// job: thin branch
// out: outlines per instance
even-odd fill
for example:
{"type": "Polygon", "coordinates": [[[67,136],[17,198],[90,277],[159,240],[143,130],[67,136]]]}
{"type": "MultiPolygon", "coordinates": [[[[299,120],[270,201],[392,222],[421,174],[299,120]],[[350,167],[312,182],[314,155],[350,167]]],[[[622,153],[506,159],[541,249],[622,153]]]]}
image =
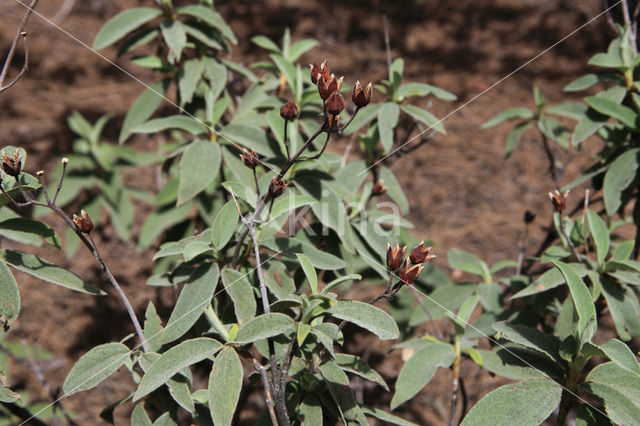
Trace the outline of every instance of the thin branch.
{"type": "MultiPolygon", "coordinates": [[[[249,221],[245,218],[241,211],[233,190],[230,189],[230,193],[240,216],[242,222],[248,230],[253,242],[256,265],[256,274],[258,278],[263,308],[263,313],[270,314],[270,309],[267,290],[263,275],[260,256],[260,249],[255,229],[254,219],[255,215],[250,216],[249,221]]],[[[272,339],[268,339],[270,364],[271,364],[271,381],[274,393],[276,396],[276,405],[278,417],[283,425],[288,426],[290,423],[288,417],[284,395],[284,388],[280,386],[282,372],[280,370],[275,354],[275,350],[272,339]]]]}
{"type": "MultiPolygon", "coordinates": [[[[2,68],[0,72],[0,92],[7,88],[3,84],[13,59],[17,45],[20,39],[24,37],[23,33],[26,26],[33,12],[39,1],[40,0],[32,0],[26,11],[15,35],[12,43],[2,68]]],[[[12,86],[18,80],[14,80],[11,84],[12,86]]],[[[27,56],[25,56],[25,64],[27,61],[27,56]]],[[[25,41],[25,50],[26,48],[26,39],[25,41]]]]}
{"type": "Polygon", "coordinates": [[[4,407],[15,416],[19,417],[23,422],[33,426],[47,426],[47,424],[40,420],[27,409],[20,406],[14,403],[4,402],[0,402],[0,404],[4,407]]]}
{"type": "Polygon", "coordinates": [[[260,373],[263,385],[265,392],[265,397],[267,406],[271,419],[273,426],[279,426],[276,414],[274,408],[274,402],[271,394],[269,381],[267,375],[266,369],[254,358],[252,358],[253,363],[256,370],[260,373]]]}
{"type": "Polygon", "coordinates": [[[65,156],[62,160],[63,169],[53,198],[52,203],[55,204],[60,191],[62,187],[63,181],[65,177],[67,165],[69,160],[65,156]]]}
{"type": "Polygon", "coordinates": [[[452,369],[453,373],[450,410],[449,422],[449,426],[454,426],[457,424],[456,419],[456,413],[458,398],[459,383],[460,369],[460,351],[457,339],[455,345],[456,352],[456,356],[454,360],[452,369]]]}
{"type": "Polygon", "coordinates": [[[547,156],[549,164],[549,170],[551,177],[554,182],[556,189],[560,188],[556,170],[556,161],[554,152],[549,143],[547,136],[542,132],[540,132],[541,137],[544,150],[547,156]]]}
{"type": "Polygon", "coordinates": [[[21,69],[11,82],[4,86],[0,86],[0,93],[1,93],[15,85],[27,70],[29,66],[29,52],[27,40],[27,33],[23,32],[21,35],[24,41],[24,54],[25,58],[21,69]]]}
{"type": "Polygon", "coordinates": [[[84,234],[66,214],[51,200],[46,187],[42,179],[44,172],[38,172],[36,175],[41,187],[47,203],[40,202],[30,197],[23,187],[18,176],[15,177],[19,190],[27,203],[17,203],[2,189],[3,194],[11,201],[17,205],[35,205],[47,207],[64,220],[67,225],[71,228],[94,256],[100,268],[105,274],[112,285],[118,294],[128,313],[145,352],[148,352],[148,346],[139,322],[131,305],[126,295],[108,268],[97,248],[97,247],[92,237],[89,233],[90,242],[84,234]]]}

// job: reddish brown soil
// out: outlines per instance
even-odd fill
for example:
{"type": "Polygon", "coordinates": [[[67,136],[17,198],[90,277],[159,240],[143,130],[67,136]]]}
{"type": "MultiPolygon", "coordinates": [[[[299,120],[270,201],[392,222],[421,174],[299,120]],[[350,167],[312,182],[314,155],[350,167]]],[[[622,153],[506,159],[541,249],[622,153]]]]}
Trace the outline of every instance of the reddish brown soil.
{"type": "MultiPolygon", "coordinates": [[[[452,1],[414,0],[384,4],[389,22],[392,57],[405,57],[407,80],[432,83],[453,92],[460,98],[454,103],[435,101],[432,110],[439,118],[472,100],[446,120],[447,136],[440,135],[412,155],[398,160],[393,165],[411,201],[410,219],[416,224],[415,236],[434,240],[439,264],[446,267],[446,251],[453,246],[476,253],[489,262],[515,257],[525,209],[536,213],[529,253],[539,244],[551,213],[545,193],[553,189],[541,143],[532,133],[508,161],[502,160],[508,125],[482,132],[478,126],[502,110],[515,105],[532,106],[531,87],[538,85],[552,103],[570,98],[560,88],[585,71],[586,60],[605,46],[612,33],[602,17],[473,101],[474,97],[599,13],[599,1],[467,0],[452,1]]],[[[31,52],[31,69],[18,85],[0,96],[1,143],[23,146],[30,154],[27,170],[53,169],[63,154],[69,152],[73,137],[66,124],[66,116],[75,108],[93,120],[106,112],[115,116],[104,136],[115,142],[122,117],[143,88],[105,60],[35,15],[28,27],[31,52]]],[[[248,40],[258,33],[279,40],[285,27],[291,27],[293,38],[314,37],[323,43],[302,60],[328,59],[333,69],[350,81],[380,81],[387,73],[380,4],[367,1],[236,0],[215,2],[241,41],[232,54],[235,60],[246,63],[267,57],[248,40]]],[[[46,379],[57,388],[76,359],[94,345],[123,338],[131,326],[116,297],[93,298],[33,280],[17,272],[24,308],[10,335],[12,340],[32,342],[56,355],[55,360],[44,365],[46,379]]],[[[137,253],[133,245],[124,245],[107,236],[112,232],[107,224],[100,227],[100,243],[111,266],[141,315],[148,300],[170,302],[175,295],[169,290],[158,291],[144,285],[152,263],[151,252],[137,253]]],[[[90,45],[101,24],[122,9],[151,1],[117,0],[109,1],[77,1],[72,12],[58,24],[79,41],[90,45]]],[[[451,379],[449,371],[441,371],[419,396],[396,411],[399,415],[421,424],[445,424],[448,420],[451,379]]],[[[132,391],[129,374],[119,373],[95,389],[62,402],[76,413],[79,425],[99,424],[100,408],[132,391]]],[[[390,344],[373,342],[371,337],[354,333],[347,349],[358,352],[375,346],[370,361],[386,378],[394,378],[402,365],[400,352],[387,353],[390,344]]],[[[68,267],[93,284],[108,288],[89,254],[81,252],[70,262],[61,255],[42,249],[37,254],[68,267]]],[[[466,361],[461,368],[466,381],[470,406],[500,383],[466,361]]],[[[5,0],[0,7],[0,52],[4,55],[24,10],[16,1],[5,0]]],[[[48,399],[33,375],[14,365],[10,382],[18,388],[27,387],[33,398],[48,399]]],[[[589,160],[584,151],[573,159],[562,182],[567,184],[589,160]]],[[[365,399],[386,408],[391,396],[365,387],[365,399]]],[[[41,2],[37,11],[52,18],[64,0],[41,2]]],[[[145,170],[131,177],[138,184],[153,189],[152,175],[145,170]]],[[[123,62],[117,62],[145,82],[153,82],[153,76],[123,62]]],[[[374,289],[353,290],[348,296],[365,300],[374,289]]],[[[119,423],[126,424],[129,406],[116,410],[119,423]]],[[[137,149],[149,146],[151,141],[141,138],[132,143],[137,149]]],[[[65,230],[60,221],[50,217],[48,221],[61,233],[65,230]]],[[[240,417],[249,424],[255,412],[252,408],[240,417]]],[[[250,399],[246,407],[259,406],[259,399],[250,399]]],[[[109,59],[115,58],[115,49],[103,52],[109,59]]],[[[333,146],[336,151],[344,149],[344,142],[333,146]]],[[[578,195],[571,199],[572,207],[577,203],[578,195]]]]}

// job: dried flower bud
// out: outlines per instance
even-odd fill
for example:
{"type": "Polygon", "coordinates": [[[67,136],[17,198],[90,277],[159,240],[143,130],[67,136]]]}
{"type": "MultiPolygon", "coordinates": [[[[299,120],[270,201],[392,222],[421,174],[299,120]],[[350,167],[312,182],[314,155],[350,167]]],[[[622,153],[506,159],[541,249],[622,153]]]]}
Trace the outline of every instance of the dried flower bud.
{"type": "Polygon", "coordinates": [[[327,60],[326,59],[321,63],[320,68],[320,72],[325,81],[328,81],[330,78],[332,74],[327,64],[327,60]]]}
{"type": "Polygon", "coordinates": [[[371,100],[372,88],[372,83],[370,83],[363,89],[359,81],[357,81],[353,88],[352,99],[353,103],[359,108],[365,107],[369,104],[371,100]]]}
{"type": "Polygon", "coordinates": [[[399,273],[399,277],[402,282],[409,285],[413,284],[420,274],[424,268],[424,264],[417,264],[410,267],[409,266],[408,262],[405,261],[402,268],[399,273]]]}
{"type": "Polygon", "coordinates": [[[387,266],[392,270],[396,270],[401,267],[405,259],[406,251],[406,246],[400,248],[397,243],[394,248],[387,242],[387,266]]]}
{"type": "Polygon", "coordinates": [[[425,262],[437,256],[430,254],[432,247],[424,247],[424,243],[422,240],[419,245],[414,248],[410,254],[410,259],[413,264],[420,264],[425,262]]]}
{"type": "Polygon", "coordinates": [[[69,162],[69,159],[67,157],[63,157],[61,161],[62,164],[65,165],[69,162]]]}
{"type": "Polygon", "coordinates": [[[81,216],[79,217],[74,214],[72,218],[76,226],[81,232],[89,234],[93,228],[93,223],[85,210],[81,210],[81,216]]]}
{"type": "Polygon", "coordinates": [[[330,115],[339,115],[344,108],[344,104],[345,104],[343,96],[340,93],[336,91],[328,98],[326,103],[327,111],[330,115]]]}
{"type": "Polygon", "coordinates": [[[563,193],[561,193],[556,189],[553,193],[551,192],[548,194],[552,202],[554,208],[556,212],[561,212],[566,209],[566,202],[568,198],[569,190],[568,190],[563,193]]]}
{"type": "Polygon", "coordinates": [[[321,67],[319,67],[315,60],[313,63],[309,65],[310,68],[311,80],[313,84],[317,84],[318,78],[322,71],[321,67]]]}
{"type": "Polygon", "coordinates": [[[280,196],[285,190],[287,186],[287,184],[280,178],[273,177],[271,181],[269,187],[268,192],[269,190],[269,194],[272,198],[276,198],[280,196]]]}
{"type": "Polygon", "coordinates": [[[388,187],[384,186],[384,181],[380,178],[375,184],[372,189],[371,194],[373,196],[378,196],[384,194],[388,189],[388,187]]]}
{"type": "Polygon", "coordinates": [[[240,158],[241,158],[243,162],[248,168],[253,169],[259,164],[259,160],[257,154],[256,154],[254,149],[250,149],[252,150],[250,151],[244,148],[242,154],[240,154],[240,158]]]}
{"type": "Polygon", "coordinates": [[[45,171],[43,170],[39,170],[41,171],[37,171],[36,174],[39,177],[41,177],[45,175],[45,171]]]}
{"type": "Polygon", "coordinates": [[[22,165],[22,157],[20,154],[18,149],[16,149],[13,158],[5,153],[3,150],[2,155],[2,169],[9,175],[17,178],[21,171],[22,165]]]}
{"type": "Polygon", "coordinates": [[[293,102],[287,102],[281,107],[280,114],[283,119],[290,121],[294,119],[298,116],[298,109],[297,105],[293,102]]]}
{"type": "Polygon", "coordinates": [[[326,101],[333,93],[339,90],[342,84],[343,78],[337,79],[335,77],[332,73],[328,78],[322,75],[318,78],[318,82],[317,84],[319,93],[321,98],[326,101]]]}

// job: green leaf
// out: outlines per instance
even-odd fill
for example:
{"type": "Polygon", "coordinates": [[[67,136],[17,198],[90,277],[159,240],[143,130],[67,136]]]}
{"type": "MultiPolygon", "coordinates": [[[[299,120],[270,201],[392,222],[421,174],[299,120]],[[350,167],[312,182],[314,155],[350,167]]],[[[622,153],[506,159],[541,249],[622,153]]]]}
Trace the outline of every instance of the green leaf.
{"type": "Polygon", "coordinates": [[[388,168],[384,166],[379,167],[380,178],[384,181],[384,185],[388,187],[387,193],[391,198],[398,206],[402,214],[404,215],[408,214],[409,208],[409,203],[407,198],[401,186],[397,180],[393,172],[388,168]]]}
{"type": "Polygon", "coordinates": [[[180,106],[184,106],[192,101],[199,82],[200,82],[201,72],[201,65],[199,59],[191,59],[184,62],[178,74],[178,84],[180,99],[180,106]]]}
{"type": "Polygon", "coordinates": [[[57,248],[60,248],[60,244],[54,230],[48,225],[36,220],[23,218],[19,217],[20,218],[12,218],[0,221],[0,229],[5,230],[34,234],[40,236],[43,240],[57,248]]]}
{"type": "Polygon", "coordinates": [[[430,343],[414,353],[404,365],[399,373],[397,381],[395,385],[396,390],[390,404],[391,411],[403,403],[416,395],[433,377],[438,367],[449,367],[455,359],[455,353],[451,345],[438,343],[430,343]]]}
{"type": "Polygon", "coordinates": [[[206,263],[199,266],[190,276],[181,291],[177,301],[161,337],[162,343],[169,343],[183,336],[195,323],[201,315],[211,300],[216,289],[219,277],[219,269],[217,264],[213,263],[206,263]]]}
{"type": "Polygon", "coordinates": [[[243,370],[241,362],[235,350],[231,347],[225,346],[215,359],[209,378],[208,389],[208,404],[211,414],[211,419],[215,425],[231,425],[242,387],[243,375],[243,370]]]}
{"type": "Polygon", "coordinates": [[[177,376],[171,379],[167,383],[168,389],[171,396],[180,406],[190,413],[194,414],[195,408],[189,384],[185,378],[181,376],[177,376]]]}
{"type": "Polygon", "coordinates": [[[183,50],[186,46],[187,42],[187,36],[182,23],[176,19],[171,21],[163,21],[161,25],[161,33],[166,43],[169,48],[168,59],[171,64],[177,63],[180,59],[183,50]]]}
{"type": "Polygon", "coordinates": [[[304,272],[306,277],[309,282],[312,294],[316,294],[318,291],[318,286],[317,275],[314,267],[310,260],[302,253],[297,253],[296,255],[304,272]]]}
{"type": "Polygon", "coordinates": [[[305,323],[302,322],[298,323],[296,338],[297,338],[298,346],[301,347],[309,334],[311,331],[311,326],[305,323]]]}
{"type": "Polygon", "coordinates": [[[258,316],[247,322],[241,327],[234,342],[243,344],[250,343],[290,332],[295,326],[295,322],[287,315],[279,313],[270,313],[258,316]]]}
{"type": "Polygon", "coordinates": [[[374,306],[362,302],[347,300],[340,300],[326,312],[337,318],[351,322],[374,333],[382,340],[388,340],[398,338],[399,334],[398,326],[391,316],[382,310],[374,306]]]}
{"type": "Polygon", "coordinates": [[[212,242],[218,251],[222,250],[224,247],[230,240],[234,234],[237,228],[239,219],[239,213],[233,201],[229,201],[219,210],[211,226],[212,232],[212,242]]]}
{"type": "Polygon", "coordinates": [[[169,86],[169,79],[165,79],[154,84],[145,90],[136,100],[130,108],[125,117],[119,136],[119,143],[121,144],[125,142],[131,134],[131,129],[149,119],[161,104],[164,99],[164,95],[169,86]]]}
{"type": "Polygon", "coordinates": [[[582,142],[595,133],[607,122],[608,118],[606,115],[601,114],[590,108],[580,120],[574,130],[572,137],[572,144],[577,147],[581,141],[582,142]]]}
{"type": "Polygon", "coordinates": [[[222,280],[225,290],[233,302],[235,315],[238,322],[241,325],[255,317],[257,307],[253,289],[248,279],[248,275],[232,269],[224,268],[222,272],[222,280]]]}
{"type": "Polygon", "coordinates": [[[518,324],[510,324],[506,322],[497,322],[492,326],[496,331],[502,334],[502,337],[510,341],[545,354],[550,359],[558,363],[563,363],[559,357],[558,353],[560,346],[560,341],[556,336],[545,334],[537,329],[518,324]]]}
{"type": "Polygon", "coordinates": [[[264,130],[257,127],[250,126],[245,124],[231,124],[222,128],[219,133],[224,137],[231,141],[233,145],[237,147],[237,143],[250,149],[253,148],[259,156],[270,157],[277,157],[279,154],[279,148],[276,143],[271,144],[264,130]]]}
{"type": "MultiPolygon", "coordinates": [[[[212,99],[217,99],[227,85],[227,70],[224,65],[209,57],[203,57],[202,62],[205,77],[210,81],[212,94],[212,99]]],[[[211,117],[207,118],[215,123],[220,118],[211,117]]],[[[220,106],[216,105],[220,108],[220,106]]]]}
{"type": "Polygon", "coordinates": [[[349,135],[359,130],[375,118],[376,118],[380,110],[385,104],[378,103],[368,105],[366,108],[360,110],[349,126],[345,129],[344,134],[348,136],[349,135]]]}
{"type": "Polygon", "coordinates": [[[607,413],[616,424],[636,424],[640,414],[640,377],[636,374],[631,373],[612,362],[608,362],[600,365],[592,369],[581,388],[595,396],[604,403],[607,413]]]}
{"type": "Polygon", "coordinates": [[[578,274],[575,271],[572,267],[561,262],[554,260],[552,262],[562,273],[569,287],[573,302],[579,319],[578,324],[578,335],[582,335],[589,321],[596,318],[596,314],[594,304],[589,290],[578,274]]]}
{"type": "Polygon", "coordinates": [[[602,290],[616,328],[617,333],[621,340],[627,341],[634,337],[640,336],[640,304],[637,296],[631,288],[625,284],[612,282],[605,277],[601,280],[602,290]]]}
{"type": "Polygon", "coordinates": [[[501,123],[508,120],[517,119],[523,119],[528,120],[534,118],[534,113],[528,109],[523,107],[514,107],[506,110],[496,115],[496,116],[482,124],[481,129],[486,129],[492,127],[501,123]]]}
{"type": "Polygon", "coordinates": [[[521,136],[527,131],[533,127],[533,122],[528,121],[517,124],[509,133],[507,138],[505,155],[505,159],[509,158],[517,146],[521,136]]]}
{"type": "Polygon", "coordinates": [[[607,414],[613,423],[617,425],[637,425],[640,418],[640,406],[632,402],[620,389],[617,385],[607,385],[599,383],[587,382],[580,387],[604,402],[607,414]]]}
{"type": "Polygon", "coordinates": [[[273,53],[280,53],[280,49],[275,42],[263,35],[259,35],[251,38],[251,41],[258,46],[273,53]]]}
{"type": "Polygon", "coordinates": [[[456,249],[450,249],[447,254],[447,257],[450,267],[454,269],[458,269],[481,277],[486,282],[491,282],[491,274],[488,267],[485,262],[479,259],[474,255],[468,252],[456,249]]]}
{"type": "Polygon", "coordinates": [[[31,275],[42,280],[76,291],[94,295],[106,295],[107,293],[90,284],[84,283],[81,278],[69,271],[30,254],[15,250],[0,250],[0,259],[6,262],[16,269],[31,275]]]}
{"type": "Polygon", "coordinates": [[[400,101],[407,97],[418,96],[424,97],[425,96],[432,95],[439,99],[453,101],[457,99],[456,95],[438,87],[428,84],[416,82],[411,82],[409,83],[403,84],[396,90],[396,98],[400,101]]]}
{"type": "Polygon", "coordinates": [[[574,102],[567,102],[558,104],[549,107],[545,110],[545,114],[552,114],[557,115],[569,118],[578,121],[582,119],[588,109],[588,107],[582,103],[574,102]]]}
{"type": "Polygon", "coordinates": [[[590,73],[592,74],[587,74],[580,77],[574,80],[563,88],[564,91],[569,92],[573,92],[578,91],[585,90],[601,81],[602,81],[599,75],[590,73]]]}
{"type": "Polygon", "coordinates": [[[130,422],[131,426],[152,426],[152,423],[146,412],[144,408],[144,403],[138,403],[134,409],[131,414],[130,422]]]}
{"type": "Polygon", "coordinates": [[[421,122],[429,127],[425,130],[435,129],[436,131],[446,135],[446,131],[443,124],[441,120],[436,117],[431,113],[425,109],[417,107],[416,106],[407,104],[401,106],[402,111],[406,113],[416,120],[421,122]]]}
{"type": "Polygon", "coordinates": [[[345,276],[339,277],[335,279],[325,286],[320,293],[322,294],[326,294],[331,290],[338,285],[342,284],[344,282],[354,280],[361,280],[362,276],[358,274],[350,274],[345,276]]]}
{"type": "Polygon", "coordinates": [[[65,379],[63,386],[63,391],[66,397],[75,393],[93,388],[120,368],[125,362],[129,360],[129,348],[121,343],[107,343],[95,347],[81,357],[75,364],[65,379]]]}
{"type": "Polygon", "coordinates": [[[357,356],[343,353],[337,353],[334,357],[336,363],[345,371],[359,376],[367,380],[380,385],[382,387],[388,392],[389,390],[388,386],[380,374],[370,367],[367,364],[363,359],[357,356]]]}
{"type": "Polygon", "coordinates": [[[398,122],[400,109],[396,103],[388,102],[383,105],[378,114],[378,128],[380,135],[380,139],[385,153],[388,153],[391,149],[394,143],[394,129],[398,122]]]}
{"type": "Polygon", "coordinates": [[[163,231],[178,223],[183,222],[187,217],[188,212],[191,210],[192,206],[189,204],[184,204],[178,207],[171,207],[160,211],[156,211],[148,216],[143,225],[138,240],[138,247],[140,250],[148,248],[163,231]]]}
{"type": "Polygon", "coordinates": [[[290,47],[289,52],[287,56],[287,60],[291,62],[295,62],[300,56],[319,44],[319,42],[313,39],[303,39],[296,42],[290,47]]]}
{"type": "Polygon", "coordinates": [[[20,295],[18,286],[10,270],[4,262],[0,261],[0,315],[7,326],[11,322],[15,321],[20,311],[20,295]]]}
{"type": "Polygon", "coordinates": [[[333,255],[320,250],[305,241],[294,238],[288,238],[281,237],[268,239],[261,241],[262,246],[291,258],[297,259],[296,254],[301,253],[308,257],[311,262],[317,269],[330,270],[337,270],[345,268],[348,265],[343,260],[333,255]]]}
{"type": "Polygon", "coordinates": [[[603,189],[604,195],[604,203],[608,215],[611,216],[617,212],[622,204],[622,192],[632,183],[636,176],[640,165],[638,159],[638,155],[640,152],[640,147],[628,150],[616,158],[611,164],[604,177],[603,189]]]}
{"type": "Polygon", "coordinates": [[[601,217],[594,211],[589,209],[587,212],[587,216],[590,232],[596,246],[597,260],[599,265],[602,265],[609,251],[610,241],[609,232],[607,226],[601,217]]]}
{"type": "Polygon", "coordinates": [[[287,83],[291,89],[292,93],[294,94],[294,98],[297,98],[298,96],[296,85],[296,70],[294,65],[279,54],[270,54],[269,56],[280,72],[285,78],[287,83]]]}
{"type": "Polygon", "coordinates": [[[322,405],[320,401],[313,395],[309,394],[303,399],[298,408],[298,419],[301,423],[299,424],[319,425],[323,424],[322,405]]]}
{"type": "Polygon", "coordinates": [[[136,125],[131,128],[130,133],[142,133],[146,134],[151,133],[156,133],[170,129],[176,129],[185,131],[195,135],[202,135],[207,133],[207,128],[202,123],[195,119],[184,115],[174,115],[168,117],[158,118],[136,125]]]}
{"type": "Polygon", "coordinates": [[[183,154],[180,163],[180,180],[178,190],[177,205],[180,205],[191,199],[201,192],[215,179],[218,174],[221,162],[220,149],[218,145],[210,141],[198,139],[190,144],[183,154]]]}
{"type": "Polygon", "coordinates": [[[172,377],[181,370],[214,355],[217,352],[224,346],[214,339],[201,337],[185,341],[171,348],[160,356],[147,370],[141,380],[133,397],[134,402],[147,395],[166,383],[172,377]]]}
{"type": "Polygon", "coordinates": [[[118,41],[128,33],[143,25],[153,19],[161,15],[162,11],[158,9],[148,8],[132,8],[119,13],[108,21],[100,30],[96,36],[93,43],[93,49],[100,50],[118,41]]]}
{"type": "Polygon", "coordinates": [[[585,98],[586,103],[595,110],[600,113],[614,118],[630,128],[635,130],[637,127],[638,114],[636,113],[630,108],[612,100],[596,96],[595,96],[585,98]]]}
{"type": "Polygon", "coordinates": [[[519,383],[502,386],[483,397],[469,412],[462,422],[462,426],[482,425],[507,426],[514,424],[514,419],[520,425],[539,425],[550,416],[560,403],[563,388],[550,379],[542,378],[533,378],[519,383]]]}
{"type": "Polygon", "coordinates": [[[373,407],[365,406],[361,406],[363,413],[368,416],[376,418],[380,420],[385,424],[390,424],[402,426],[418,426],[417,424],[413,423],[402,418],[391,414],[384,411],[380,409],[373,407]]]}
{"type": "Polygon", "coordinates": [[[320,373],[325,380],[330,393],[339,408],[346,423],[350,425],[354,424],[367,425],[367,421],[359,406],[356,402],[350,387],[350,383],[347,376],[334,361],[326,361],[318,367],[320,373]]]}
{"type": "Polygon", "coordinates": [[[613,338],[599,347],[601,348],[605,355],[618,366],[636,375],[640,375],[640,366],[637,361],[635,355],[629,347],[618,339],[613,338]]]}
{"type": "Polygon", "coordinates": [[[237,44],[237,40],[232,30],[221,15],[210,7],[207,7],[203,5],[187,5],[177,9],[177,13],[183,15],[188,15],[194,17],[203,21],[209,25],[217,29],[223,36],[234,44],[237,44]]]}

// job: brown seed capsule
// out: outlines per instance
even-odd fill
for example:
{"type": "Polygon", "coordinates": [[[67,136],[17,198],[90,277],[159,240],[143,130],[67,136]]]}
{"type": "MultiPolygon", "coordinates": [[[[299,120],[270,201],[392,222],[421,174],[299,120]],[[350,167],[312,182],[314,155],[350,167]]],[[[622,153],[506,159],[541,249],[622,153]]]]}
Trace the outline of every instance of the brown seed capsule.
{"type": "Polygon", "coordinates": [[[72,218],[76,226],[81,232],[89,234],[93,228],[93,223],[85,210],[81,210],[81,216],[79,217],[74,214],[72,218]]]}
{"type": "Polygon", "coordinates": [[[337,116],[341,113],[344,108],[344,97],[337,91],[330,95],[326,102],[327,112],[331,115],[337,116]]]}
{"type": "Polygon", "coordinates": [[[419,245],[414,248],[410,254],[410,259],[413,264],[420,264],[425,262],[437,256],[430,254],[432,247],[424,247],[424,243],[422,240],[419,245]]]}
{"type": "Polygon", "coordinates": [[[397,243],[394,248],[387,242],[387,266],[392,270],[396,270],[401,267],[405,259],[406,251],[406,246],[400,248],[397,243]]]}
{"type": "Polygon", "coordinates": [[[418,277],[424,268],[424,264],[417,264],[410,267],[409,266],[408,262],[405,261],[401,270],[398,275],[401,281],[406,284],[410,285],[414,283],[414,282],[418,277]]]}
{"type": "Polygon", "coordinates": [[[309,65],[310,68],[311,80],[313,84],[317,84],[318,78],[322,71],[321,67],[319,67],[315,60],[313,63],[309,65]]]}
{"type": "Polygon", "coordinates": [[[268,191],[269,191],[269,195],[273,198],[276,198],[280,196],[285,190],[287,186],[287,185],[281,178],[277,179],[276,177],[273,177],[270,183],[268,191]]]}
{"type": "Polygon", "coordinates": [[[283,119],[290,121],[295,119],[298,115],[298,109],[297,105],[293,102],[287,102],[281,107],[280,114],[283,119]]]}
{"type": "Polygon", "coordinates": [[[388,189],[388,187],[384,186],[384,181],[380,178],[375,184],[372,189],[371,194],[373,196],[378,196],[384,194],[388,189]]]}
{"type": "Polygon", "coordinates": [[[371,100],[372,88],[372,83],[370,83],[363,89],[359,81],[357,81],[353,88],[352,99],[353,103],[359,108],[365,107],[369,104],[371,100]]]}
{"type": "Polygon", "coordinates": [[[551,192],[548,194],[552,202],[554,208],[556,212],[561,212],[566,209],[566,202],[568,198],[569,190],[568,190],[563,193],[561,193],[556,189],[553,193],[551,192]]]}
{"type": "Polygon", "coordinates": [[[343,81],[343,76],[338,79],[332,74],[328,77],[323,76],[325,75],[320,75],[317,85],[319,94],[322,99],[326,101],[332,94],[340,89],[343,81]]]}
{"type": "Polygon", "coordinates": [[[18,149],[16,149],[13,158],[5,153],[3,150],[2,155],[2,168],[7,174],[11,176],[16,177],[20,174],[22,165],[22,157],[20,154],[18,149]]]}
{"type": "Polygon", "coordinates": [[[243,151],[241,155],[240,153],[240,157],[246,166],[251,169],[255,169],[255,167],[259,164],[259,160],[257,154],[256,154],[254,149],[251,149],[251,151],[246,150],[248,149],[243,148],[243,151]]]}
{"type": "Polygon", "coordinates": [[[320,73],[325,80],[326,81],[328,81],[330,78],[332,74],[327,64],[327,60],[326,59],[321,63],[320,68],[320,73]]]}

